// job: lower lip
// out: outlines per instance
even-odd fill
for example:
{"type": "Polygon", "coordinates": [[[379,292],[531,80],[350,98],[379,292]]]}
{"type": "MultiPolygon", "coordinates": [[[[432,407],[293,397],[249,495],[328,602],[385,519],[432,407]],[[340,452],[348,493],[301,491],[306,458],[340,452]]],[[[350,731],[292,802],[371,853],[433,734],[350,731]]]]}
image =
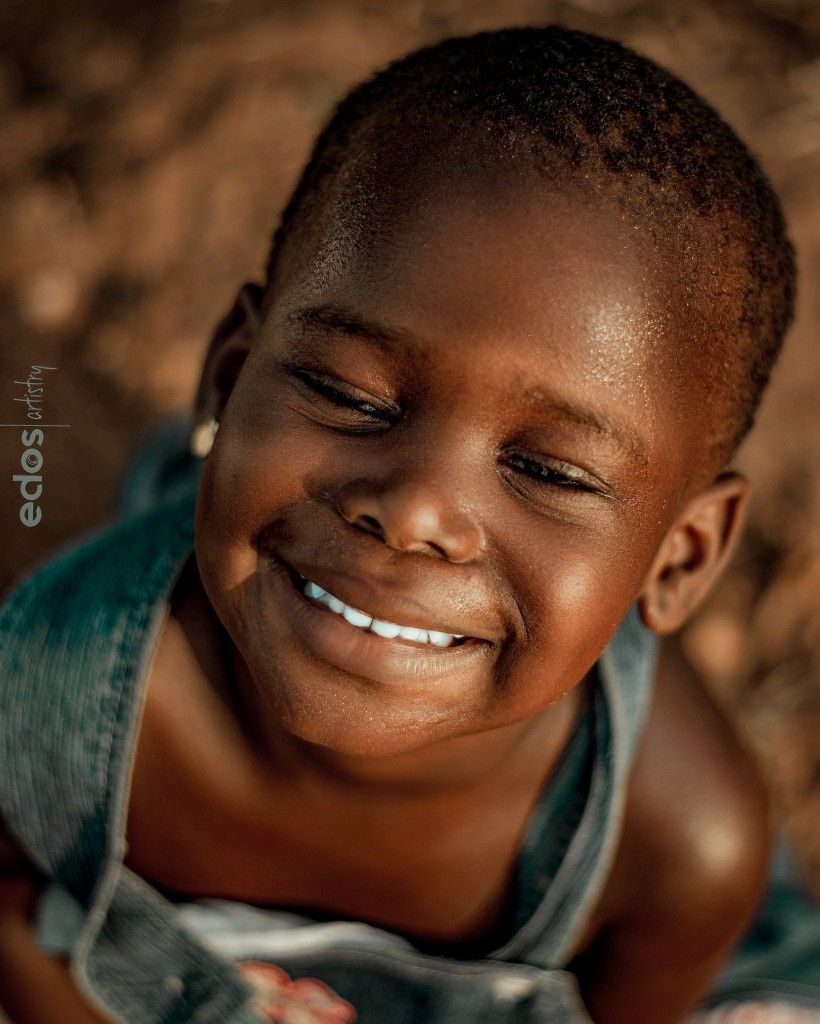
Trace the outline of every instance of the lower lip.
{"type": "Polygon", "coordinates": [[[306,597],[296,586],[287,567],[278,562],[273,564],[271,575],[288,624],[294,635],[313,656],[351,675],[385,685],[397,686],[442,679],[461,672],[486,657],[491,645],[486,641],[474,639],[446,648],[417,644],[398,638],[384,638],[350,624],[340,615],[306,597]]]}

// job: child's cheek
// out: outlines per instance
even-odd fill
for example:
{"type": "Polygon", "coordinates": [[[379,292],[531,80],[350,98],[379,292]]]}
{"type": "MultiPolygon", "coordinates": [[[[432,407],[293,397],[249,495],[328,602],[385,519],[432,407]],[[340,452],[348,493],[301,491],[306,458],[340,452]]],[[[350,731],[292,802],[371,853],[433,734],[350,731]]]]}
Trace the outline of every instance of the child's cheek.
{"type": "Polygon", "coordinates": [[[297,408],[293,396],[281,387],[272,389],[256,386],[236,395],[220,431],[219,442],[212,455],[210,468],[222,493],[233,509],[232,518],[236,527],[259,525],[259,517],[274,515],[279,507],[306,494],[308,482],[325,459],[327,450],[334,448],[332,436],[317,429],[297,408]]]}
{"type": "Polygon", "coordinates": [[[560,697],[581,680],[607,644],[634,600],[640,585],[640,574],[627,557],[618,530],[556,527],[549,529],[542,527],[538,537],[532,536],[530,551],[538,550],[538,557],[524,560],[528,544],[522,545],[516,583],[526,637],[515,661],[519,665],[516,674],[528,688],[527,698],[534,702],[530,710],[536,710],[539,702],[545,706],[560,697]],[[538,685],[532,686],[526,681],[538,679],[538,685]]]}

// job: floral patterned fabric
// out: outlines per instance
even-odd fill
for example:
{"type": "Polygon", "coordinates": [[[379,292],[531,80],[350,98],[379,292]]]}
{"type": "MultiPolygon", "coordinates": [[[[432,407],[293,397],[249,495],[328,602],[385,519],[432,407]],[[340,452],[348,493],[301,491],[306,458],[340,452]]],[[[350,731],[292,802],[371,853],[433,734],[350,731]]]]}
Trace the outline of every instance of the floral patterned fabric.
{"type": "Polygon", "coordinates": [[[312,978],[292,979],[284,970],[272,965],[253,962],[238,964],[242,976],[253,985],[256,994],[252,1003],[252,1009],[262,1020],[279,1024],[354,1024],[357,1015],[353,1006],[339,996],[325,982],[312,978]]]}

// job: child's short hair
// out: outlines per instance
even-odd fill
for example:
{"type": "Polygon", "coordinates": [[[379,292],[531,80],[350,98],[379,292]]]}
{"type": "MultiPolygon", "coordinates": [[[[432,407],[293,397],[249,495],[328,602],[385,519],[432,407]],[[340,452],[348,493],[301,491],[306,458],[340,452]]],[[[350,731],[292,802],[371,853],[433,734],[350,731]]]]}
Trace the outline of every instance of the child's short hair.
{"type": "Polygon", "coordinates": [[[664,240],[677,240],[701,263],[707,294],[728,311],[729,331],[712,343],[715,383],[721,389],[717,448],[722,459],[729,458],[749,430],[794,310],[795,261],[778,198],[754,157],[721,117],[687,85],[650,60],[609,39],[559,26],[533,26],[491,31],[446,40],[396,60],[343,98],[320,135],[276,231],[267,268],[268,285],[274,280],[282,250],[295,225],[316,218],[330,181],[349,171],[368,151],[389,152],[389,146],[415,137],[418,154],[444,137],[474,154],[477,145],[503,163],[524,162],[555,181],[569,178],[616,190],[621,203],[640,214],[664,240]]]}

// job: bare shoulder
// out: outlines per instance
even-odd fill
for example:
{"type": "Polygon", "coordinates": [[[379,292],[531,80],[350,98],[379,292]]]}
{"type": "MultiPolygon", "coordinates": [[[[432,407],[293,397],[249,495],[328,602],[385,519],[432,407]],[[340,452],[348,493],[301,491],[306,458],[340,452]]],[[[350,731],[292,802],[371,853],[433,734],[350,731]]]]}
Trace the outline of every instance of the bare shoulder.
{"type": "Polygon", "coordinates": [[[636,757],[627,803],[623,855],[638,867],[654,865],[657,899],[677,908],[682,917],[693,916],[703,928],[704,916],[723,918],[727,928],[745,918],[756,903],[767,875],[770,838],[770,800],[754,759],[683,654],[677,640],[667,640],[662,647],[652,707],[636,757]]]}
{"type": "Polygon", "coordinates": [[[636,755],[628,791],[621,840],[603,897],[572,965],[593,1018],[609,1024],[646,1020],[658,1024],[678,1022],[704,992],[755,912],[768,876],[770,825],[768,796],[753,759],[674,642],[664,642],[651,709],[636,755]]]}
{"type": "Polygon", "coordinates": [[[586,942],[616,919],[661,919],[681,937],[687,936],[706,953],[732,940],[754,911],[767,878],[771,830],[769,797],[754,759],[727,717],[710,696],[701,678],[684,656],[676,639],[663,642],[649,715],[636,755],[628,789],[622,836],[608,886],[586,942]]]}
{"type": "Polygon", "coordinates": [[[615,918],[634,912],[676,914],[682,928],[687,918],[692,918],[697,932],[702,934],[703,919],[714,915],[728,927],[756,904],[768,873],[771,826],[769,795],[757,764],[680,649],[678,639],[663,640],[649,715],[635,758],[619,846],[608,885],[587,940],[615,918]]]}

